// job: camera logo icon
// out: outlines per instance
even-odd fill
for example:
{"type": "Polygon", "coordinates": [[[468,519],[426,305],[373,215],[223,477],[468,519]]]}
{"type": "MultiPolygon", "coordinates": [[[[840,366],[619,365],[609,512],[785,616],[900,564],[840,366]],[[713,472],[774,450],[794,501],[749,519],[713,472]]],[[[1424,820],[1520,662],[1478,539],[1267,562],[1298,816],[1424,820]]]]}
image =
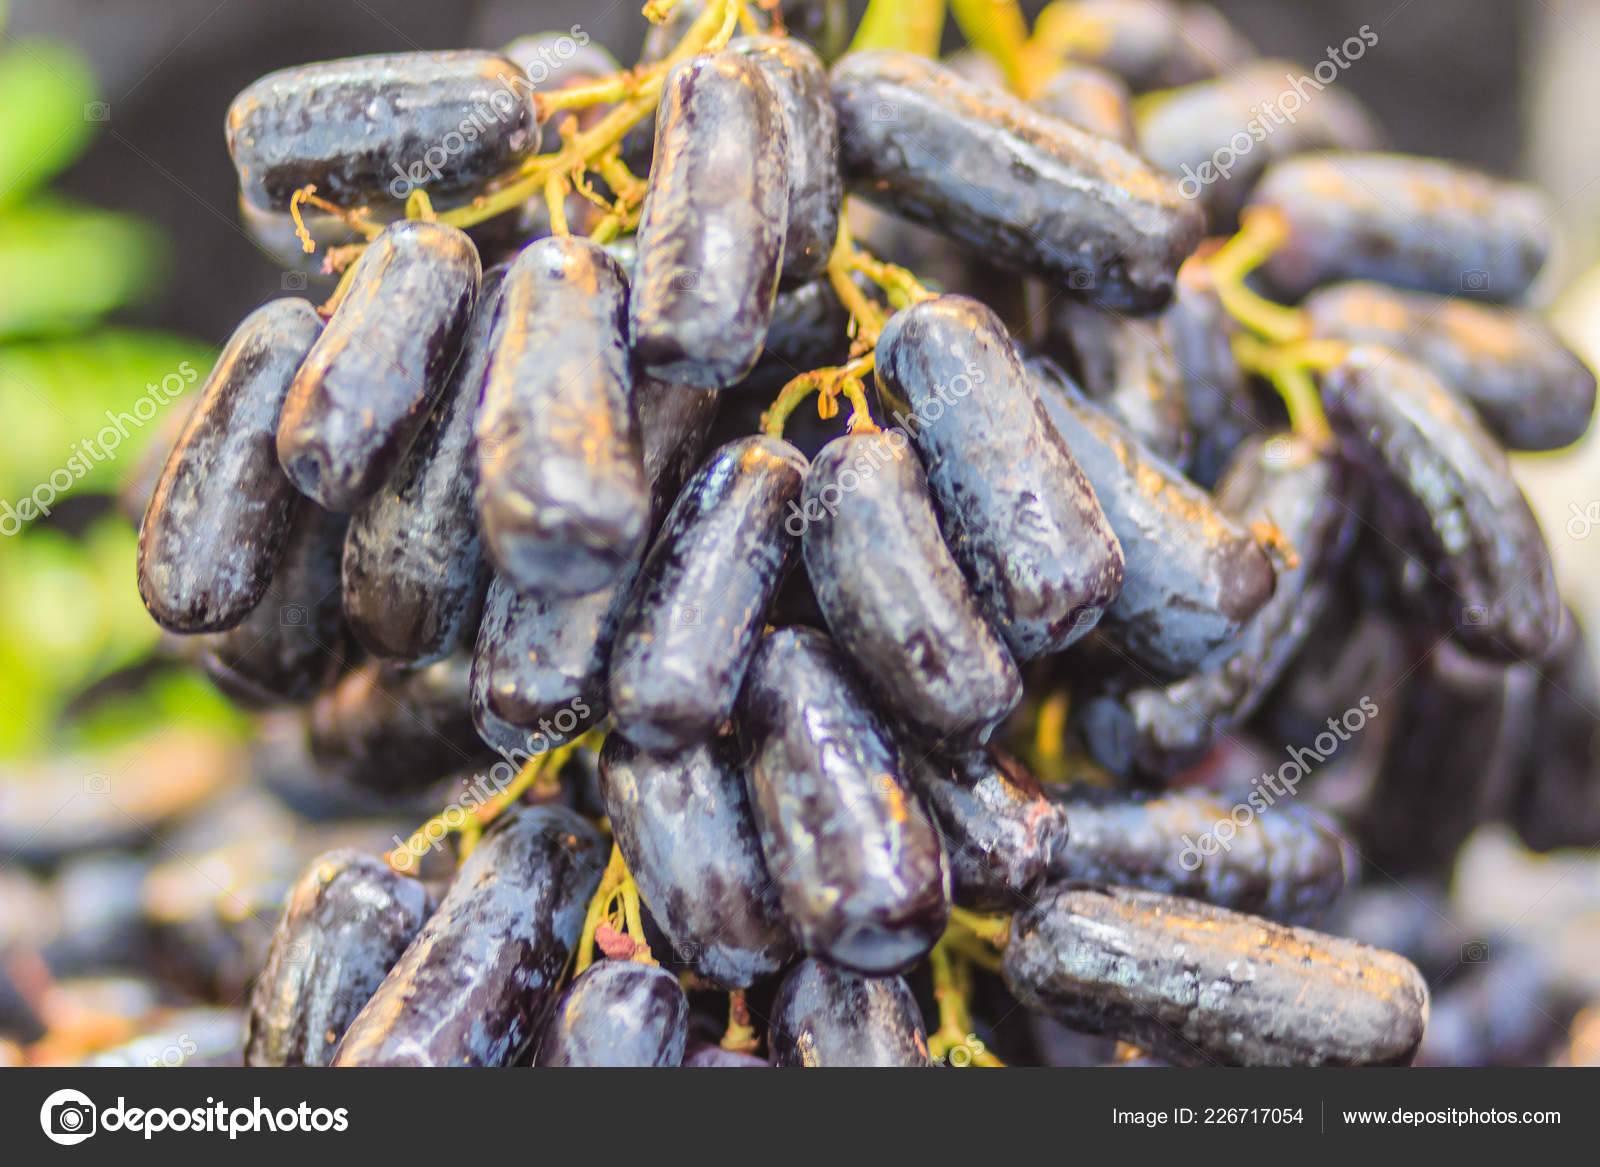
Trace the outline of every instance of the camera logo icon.
{"type": "Polygon", "coordinates": [[[54,1092],[45,1099],[40,1112],[41,1126],[47,1138],[59,1145],[75,1145],[93,1136],[97,1129],[97,1106],[84,1094],[74,1089],[62,1089],[54,1092]]]}

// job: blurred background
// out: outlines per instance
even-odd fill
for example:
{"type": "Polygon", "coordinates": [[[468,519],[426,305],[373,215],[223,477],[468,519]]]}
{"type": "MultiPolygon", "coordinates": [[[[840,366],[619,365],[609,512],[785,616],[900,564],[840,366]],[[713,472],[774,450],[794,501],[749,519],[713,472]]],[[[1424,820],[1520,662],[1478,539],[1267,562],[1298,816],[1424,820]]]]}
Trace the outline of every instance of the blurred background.
{"type": "MultiPolygon", "coordinates": [[[[265,72],[311,60],[385,51],[499,46],[519,35],[578,24],[625,62],[635,59],[645,25],[633,0],[12,0],[0,0],[0,494],[7,507],[45,481],[61,483],[49,515],[28,523],[0,509],[0,954],[54,951],[59,959],[0,969],[0,1032],[27,1041],[148,1006],[136,984],[94,981],[78,999],[49,994],[97,961],[72,955],[94,935],[155,913],[170,925],[163,960],[191,965],[195,999],[235,1007],[291,867],[217,849],[226,828],[198,838],[150,833],[223,789],[244,722],[202,679],[158,666],[158,631],[142,610],[133,581],[134,525],[117,509],[117,486],[176,419],[237,320],[263,301],[304,286],[257,247],[238,224],[235,177],[222,140],[223,114],[235,93],[265,72]],[[90,458],[78,444],[164,384],[187,394],[157,416],[122,423],[113,458],[90,458]],[[141,793],[111,810],[94,803],[96,777],[141,793]],[[90,774],[75,798],[47,797],[55,773],[90,774]],[[63,875],[61,859],[87,836],[101,850],[63,875]],[[146,733],[154,725],[195,736],[156,746],[146,733]],[[116,848],[156,840],[134,860],[116,848]]],[[[1600,342],[1600,139],[1590,123],[1600,101],[1600,4],[1587,0],[1325,0],[1215,0],[1264,54],[1312,62],[1366,24],[1380,40],[1341,80],[1379,117],[1397,149],[1452,158],[1538,183],[1557,205],[1566,246],[1539,293],[1560,327],[1592,364],[1600,342]]],[[[1590,856],[1531,857],[1492,831],[1464,856],[1450,923],[1465,937],[1496,937],[1486,951],[1538,949],[1591,999],[1600,998],[1600,873],[1590,856]]],[[[1600,468],[1592,443],[1518,466],[1544,520],[1567,589],[1592,630],[1600,626],[1600,544],[1574,516],[1600,521],[1600,468]]],[[[299,829],[270,808],[248,801],[219,804],[258,835],[299,829]]],[[[1510,994],[1528,1005],[1527,1027],[1565,1030],[1573,1008],[1546,1006],[1541,986],[1510,994]]]]}

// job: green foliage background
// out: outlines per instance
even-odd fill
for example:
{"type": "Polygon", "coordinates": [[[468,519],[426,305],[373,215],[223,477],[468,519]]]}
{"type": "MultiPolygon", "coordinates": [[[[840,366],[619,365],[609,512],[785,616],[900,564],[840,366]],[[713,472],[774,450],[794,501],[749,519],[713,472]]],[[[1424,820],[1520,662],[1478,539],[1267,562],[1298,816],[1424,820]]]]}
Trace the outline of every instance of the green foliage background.
{"type": "MultiPolygon", "coordinates": [[[[0,502],[15,504],[74,458],[76,444],[106,426],[105,410],[125,411],[187,360],[198,374],[184,394],[123,441],[109,460],[79,459],[88,469],[64,496],[112,493],[134,469],[172,411],[186,409],[215,358],[212,348],[192,340],[104,323],[106,317],[159,288],[167,243],[139,219],[66,201],[48,189],[49,181],[76,158],[95,131],[95,81],[87,64],[74,49],[53,41],[0,41],[0,502]]],[[[176,670],[69,723],[62,712],[75,694],[105,675],[151,656],[159,634],[139,600],[134,578],[136,532],[120,514],[108,512],[75,538],[42,521],[0,540],[0,759],[98,744],[175,721],[230,722],[235,716],[202,680],[176,670]]],[[[0,37],[5,21],[4,0],[0,0],[0,37]]]]}

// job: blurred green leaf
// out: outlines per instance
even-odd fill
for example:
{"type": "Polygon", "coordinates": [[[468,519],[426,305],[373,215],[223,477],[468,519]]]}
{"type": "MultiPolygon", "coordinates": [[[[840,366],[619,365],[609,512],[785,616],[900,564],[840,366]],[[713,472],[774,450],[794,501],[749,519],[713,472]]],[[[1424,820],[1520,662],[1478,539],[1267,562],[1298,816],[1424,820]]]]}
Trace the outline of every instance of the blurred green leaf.
{"type": "Polygon", "coordinates": [[[0,520],[24,496],[38,492],[36,501],[45,503],[65,491],[113,490],[128,474],[172,411],[187,411],[215,356],[207,346],[165,335],[122,329],[107,329],[84,336],[36,340],[0,346],[0,415],[8,420],[0,430],[0,520]]]}
{"type": "Polygon", "coordinates": [[[40,199],[0,216],[0,286],[16,292],[0,301],[0,341],[26,335],[78,331],[111,310],[142,298],[156,283],[163,253],[159,233],[131,216],[74,207],[60,201],[40,199]]]}
{"type": "Polygon", "coordinates": [[[937,56],[945,18],[945,0],[870,0],[850,46],[851,51],[878,49],[900,49],[930,57],[937,56]]]}
{"type": "Polygon", "coordinates": [[[95,80],[83,56],[68,46],[50,41],[22,41],[0,49],[0,206],[16,201],[74,159],[88,141],[95,124],[94,115],[105,109],[95,103],[95,80]]]}

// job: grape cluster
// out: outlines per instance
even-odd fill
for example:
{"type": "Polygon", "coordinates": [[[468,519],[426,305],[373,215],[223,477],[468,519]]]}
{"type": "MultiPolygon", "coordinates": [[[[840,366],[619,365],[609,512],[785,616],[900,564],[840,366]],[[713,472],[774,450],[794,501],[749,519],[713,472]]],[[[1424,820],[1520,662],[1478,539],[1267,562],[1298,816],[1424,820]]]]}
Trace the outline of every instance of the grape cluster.
{"type": "MultiPolygon", "coordinates": [[[[448,882],[419,883],[414,852],[324,854],[293,888],[252,1001],[247,1061],[252,1064],[994,1065],[1009,1001],[1175,1064],[1409,1064],[1423,1039],[1429,989],[1407,956],[1308,928],[1368,872],[1438,874],[1478,823],[1504,819],[1537,848],[1600,839],[1600,804],[1588,736],[1600,690],[1505,450],[1559,449],[1584,433],[1596,379],[1522,303],[1550,248],[1539,194],[1441,162],[1383,153],[1376,123],[1346,94],[1332,92],[1213,189],[1186,194],[1177,173],[1233,137],[1243,107],[1281,73],[1203,5],[1057,2],[1002,63],[863,47],[828,64],[775,13],[731,0],[677,0],[627,74],[591,45],[542,84],[520,65],[561,33],[488,52],[414,53],[308,65],[264,77],[237,97],[226,124],[247,223],[342,275],[328,304],[285,297],[250,314],[228,342],[150,493],[139,544],[138,583],[149,612],[227,692],[255,707],[288,707],[320,772],[398,801],[496,765],[496,789],[440,816],[462,862],[448,882]],[[1265,806],[1246,743],[1323,741],[1365,752],[1372,780],[1341,826],[1292,796],[1311,765],[1265,806]],[[1344,667],[1355,619],[1376,620],[1397,650],[1385,676],[1344,667]],[[707,1032],[707,997],[729,1009],[725,1033],[707,1032]],[[1356,738],[1347,708],[1384,730],[1356,738]]],[[[792,5],[796,28],[831,28],[819,9],[792,5]]]]}

